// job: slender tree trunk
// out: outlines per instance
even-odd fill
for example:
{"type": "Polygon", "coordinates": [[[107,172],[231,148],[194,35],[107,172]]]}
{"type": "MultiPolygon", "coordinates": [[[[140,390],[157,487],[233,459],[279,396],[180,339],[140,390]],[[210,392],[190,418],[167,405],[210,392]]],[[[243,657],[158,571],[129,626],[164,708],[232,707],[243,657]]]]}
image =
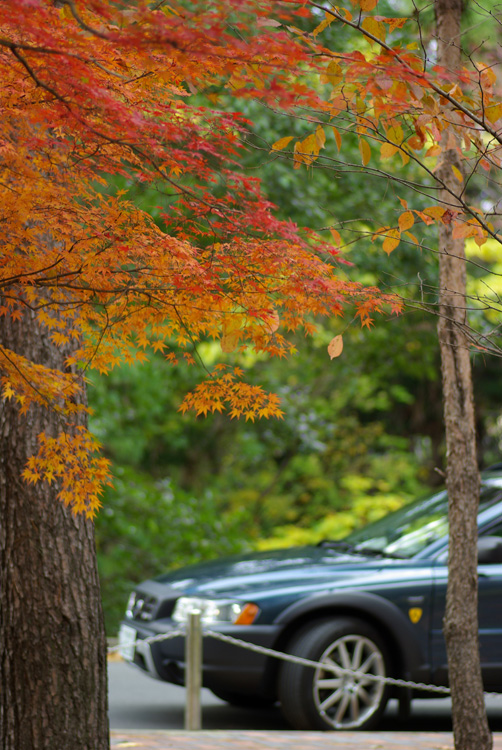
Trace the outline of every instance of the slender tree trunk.
{"type": "MultiPolygon", "coordinates": [[[[479,656],[477,574],[477,516],[480,488],[476,449],[475,422],[469,344],[466,334],[467,311],[466,306],[466,270],[463,239],[453,239],[450,225],[440,225],[439,242],[440,289],[438,333],[441,357],[447,453],[447,485],[449,500],[450,539],[449,544],[449,572],[444,630],[448,658],[449,680],[452,693],[453,730],[456,750],[489,750],[492,745],[485,709],[479,656]]],[[[436,0],[438,51],[438,64],[454,73],[461,68],[460,27],[463,0],[436,0]]],[[[445,186],[439,197],[443,203],[456,205],[449,189],[454,193],[459,184],[452,167],[462,169],[457,150],[451,149],[444,152],[438,175],[445,186]]]]}
{"type": "MultiPolygon", "coordinates": [[[[21,473],[28,457],[37,451],[37,435],[42,431],[54,435],[64,426],[52,410],[36,407],[22,417],[14,401],[4,401],[0,415],[0,665],[2,677],[0,696],[0,747],[4,750],[105,750],[109,747],[107,712],[106,673],[106,645],[94,545],[93,524],[81,516],[75,516],[56,499],[57,486],[45,482],[29,485],[21,479],[21,473]]],[[[27,312],[19,322],[3,317],[0,321],[0,344],[49,367],[63,369],[66,352],[52,344],[47,331],[40,326],[34,315],[27,312]]]]}

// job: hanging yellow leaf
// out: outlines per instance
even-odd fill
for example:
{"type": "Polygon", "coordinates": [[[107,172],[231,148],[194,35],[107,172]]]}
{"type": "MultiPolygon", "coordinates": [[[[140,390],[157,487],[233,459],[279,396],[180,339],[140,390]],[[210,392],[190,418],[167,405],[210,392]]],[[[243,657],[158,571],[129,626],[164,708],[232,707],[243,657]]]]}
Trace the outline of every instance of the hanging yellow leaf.
{"type": "Polygon", "coordinates": [[[323,148],[326,140],[326,137],[325,132],[321,125],[320,125],[316,128],[315,137],[316,141],[318,149],[319,149],[323,148]]]}
{"type": "Polygon", "coordinates": [[[386,235],[390,227],[386,226],[382,226],[374,232],[371,238],[371,241],[374,242],[378,238],[386,235]]]}
{"type": "Polygon", "coordinates": [[[363,11],[368,12],[372,10],[377,6],[378,2],[378,0],[359,0],[359,2],[358,3],[363,11]]]}
{"type": "Polygon", "coordinates": [[[414,224],[414,217],[412,211],[406,211],[399,216],[398,222],[400,231],[403,232],[411,228],[414,224]]]}
{"type": "Polygon", "coordinates": [[[343,72],[341,67],[336,60],[332,60],[327,67],[325,73],[321,77],[321,81],[324,83],[330,83],[333,87],[343,80],[343,72]]]}
{"type": "Polygon", "coordinates": [[[463,176],[460,170],[454,165],[452,165],[452,170],[457,180],[462,183],[463,181],[463,176]]]}
{"type": "Polygon", "coordinates": [[[334,21],[337,20],[335,15],[326,10],[325,15],[325,20],[323,21],[314,29],[313,34],[314,38],[326,28],[334,21]]]}
{"type": "MultiPolygon", "coordinates": [[[[362,21],[361,27],[372,36],[382,41],[385,41],[386,35],[386,29],[384,25],[373,17],[367,17],[362,21]]],[[[370,38],[369,40],[372,45],[376,42],[370,38]]]]}
{"type": "Polygon", "coordinates": [[[338,130],[334,127],[332,127],[332,129],[335,139],[338,150],[339,151],[341,150],[342,140],[341,141],[341,136],[338,130]]]}
{"type": "Polygon", "coordinates": [[[314,38],[326,28],[330,25],[329,21],[325,19],[312,31],[314,38]]]}
{"type": "Polygon", "coordinates": [[[296,141],[294,148],[294,169],[299,169],[303,163],[311,163],[304,158],[302,144],[300,141],[296,141]]]}
{"type": "Polygon", "coordinates": [[[341,355],[343,348],[343,339],[342,335],[336,335],[330,342],[328,346],[328,353],[331,359],[333,359],[341,355]]]}
{"type": "Polygon", "coordinates": [[[383,143],[380,150],[380,154],[382,159],[386,159],[390,158],[398,151],[399,151],[398,147],[391,143],[383,143]]]}
{"type": "Polygon", "coordinates": [[[369,145],[367,141],[360,139],[359,144],[359,149],[361,154],[363,167],[367,165],[371,157],[371,150],[369,145]]]}
{"type": "Polygon", "coordinates": [[[436,220],[440,220],[443,216],[446,210],[446,209],[440,206],[430,206],[432,207],[425,208],[424,211],[425,214],[436,220]]]}
{"type": "Polygon", "coordinates": [[[302,141],[296,143],[294,149],[295,153],[294,157],[295,165],[297,169],[302,162],[308,166],[317,159],[320,149],[316,134],[312,133],[302,141]]]}
{"type": "Polygon", "coordinates": [[[418,245],[419,243],[419,241],[415,235],[408,231],[404,232],[405,236],[409,238],[414,244],[418,245]]]}
{"type": "Polygon", "coordinates": [[[294,136],[286,136],[276,141],[272,146],[271,151],[278,151],[283,149],[293,140],[294,136]]]}
{"type": "Polygon", "coordinates": [[[389,229],[383,243],[383,249],[388,255],[399,245],[400,239],[400,231],[397,229],[389,229]]]}
{"type": "Polygon", "coordinates": [[[402,128],[400,124],[394,126],[387,129],[386,134],[389,141],[397,145],[401,145],[403,141],[404,137],[402,128]]]}
{"type": "Polygon", "coordinates": [[[301,143],[302,153],[307,154],[317,154],[319,150],[317,139],[315,134],[311,134],[305,138],[301,143]]]}
{"type": "Polygon", "coordinates": [[[485,117],[490,123],[494,123],[498,121],[502,116],[502,103],[499,103],[486,107],[485,112],[485,117]]]}
{"type": "Polygon", "coordinates": [[[408,154],[408,153],[401,148],[399,151],[402,160],[402,164],[405,165],[409,162],[410,158],[408,154]]]}

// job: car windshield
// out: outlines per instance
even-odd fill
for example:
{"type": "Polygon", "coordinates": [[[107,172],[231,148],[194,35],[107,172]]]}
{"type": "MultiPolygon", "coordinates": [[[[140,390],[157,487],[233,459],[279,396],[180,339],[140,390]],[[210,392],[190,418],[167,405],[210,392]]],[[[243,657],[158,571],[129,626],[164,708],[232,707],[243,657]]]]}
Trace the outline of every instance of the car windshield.
{"type": "MultiPolygon", "coordinates": [[[[377,522],[368,525],[344,538],[343,542],[356,551],[372,550],[380,552],[384,555],[407,558],[412,557],[448,534],[447,501],[446,491],[444,490],[428,498],[416,501],[386,516],[377,522]]],[[[502,498],[502,486],[491,486],[482,487],[479,509],[480,513],[502,498]]]]}

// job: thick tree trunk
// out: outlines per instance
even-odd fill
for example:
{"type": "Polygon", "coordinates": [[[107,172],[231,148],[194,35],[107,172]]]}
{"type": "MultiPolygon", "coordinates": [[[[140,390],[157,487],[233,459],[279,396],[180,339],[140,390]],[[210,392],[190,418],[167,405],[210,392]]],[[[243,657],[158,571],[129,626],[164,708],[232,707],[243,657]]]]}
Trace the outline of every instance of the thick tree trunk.
{"type": "MultiPolygon", "coordinates": [[[[37,435],[42,431],[54,435],[64,426],[54,412],[44,408],[33,408],[23,417],[13,401],[3,402],[0,418],[0,666],[2,677],[0,696],[0,747],[5,750],[105,750],[109,747],[106,684],[106,645],[94,545],[93,524],[81,516],[75,516],[56,499],[57,487],[44,482],[31,486],[22,480],[21,473],[28,457],[37,451],[37,435]]],[[[27,312],[20,322],[3,317],[0,322],[0,344],[49,367],[63,369],[65,352],[51,343],[47,332],[37,322],[35,316],[27,312]]]]}
{"type": "MultiPolygon", "coordinates": [[[[477,563],[477,515],[479,500],[479,478],[476,450],[475,422],[469,344],[466,334],[467,313],[466,306],[466,269],[463,240],[453,240],[450,225],[441,225],[439,236],[440,291],[438,332],[441,357],[447,453],[447,485],[449,500],[450,539],[449,544],[449,572],[444,630],[448,658],[449,678],[452,695],[453,730],[456,750],[490,750],[492,743],[484,703],[479,654],[478,630],[477,563]]],[[[438,48],[438,63],[453,73],[461,68],[460,35],[462,0],[436,0],[438,48]]],[[[440,195],[443,204],[456,205],[451,193],[458,189],[459,184],[451,166],[462,169],[456,149],[445,151],[438,175],[445,186],[440,195]]]]}

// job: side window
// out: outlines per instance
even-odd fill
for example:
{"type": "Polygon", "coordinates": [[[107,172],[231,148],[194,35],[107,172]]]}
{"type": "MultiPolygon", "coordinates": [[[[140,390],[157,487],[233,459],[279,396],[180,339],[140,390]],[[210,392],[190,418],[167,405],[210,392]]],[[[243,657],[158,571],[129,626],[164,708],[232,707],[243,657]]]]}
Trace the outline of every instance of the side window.
{"type": "Polygon", "coordinates": [[[491,536],[502,537],[502,522],[497,522],[497,523],[484,529],[480,536],[491,536]]]}

